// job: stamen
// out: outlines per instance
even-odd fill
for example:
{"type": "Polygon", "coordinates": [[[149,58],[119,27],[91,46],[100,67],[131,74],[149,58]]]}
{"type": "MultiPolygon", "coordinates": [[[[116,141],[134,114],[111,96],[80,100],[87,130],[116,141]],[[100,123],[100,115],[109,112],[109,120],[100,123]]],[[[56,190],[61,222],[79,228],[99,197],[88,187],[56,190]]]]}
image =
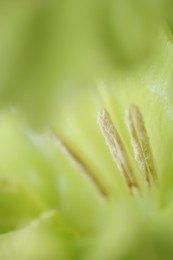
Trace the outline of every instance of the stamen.
{"type": "Polygon", "coordinates": [[[130,189],[137,188],[139,189],[139,186],[136,180],[135,173],[135,172],[131,163],[130,156],[116,128],[115,128],[111,118],[108,112],[104,109],[103,109],[99,112],[98,117],[98,123],[105,140],[107,145],[114,160],[120,172],[124,177],[127,184],[127,185],[130,189]]]}
{"type": "Polygon", "coordinates": [[[94,173],[82,159],[73,149],[70,145],[65,142],[62,137],[60,137],[56,134],[53,132],[52,131],[52,136],[54,140],[56,145],[61,152],[68,157],[68,158],[72,163],[75,167],[85,174],[86,176],[90,178],[99,191],[104,197],[108,198],[110,194],[109,193],[108,188],[107,188],[105,183],[103,182],[101,178],[94,173]]]}
{"type": "Polygon", "coordinates": [[[149,139],[147,133],[141,112],[139,110],[135,105],[130,105],[130,106],[127,111],[126,116],[126,123],[129,131],[134,152],[136,160],[142,173],[145,178],[147,183],[150,184],[150,177],[151,175],[156,182],[157,180],[157,176],[156,171],[154,165],[149,139]]]}

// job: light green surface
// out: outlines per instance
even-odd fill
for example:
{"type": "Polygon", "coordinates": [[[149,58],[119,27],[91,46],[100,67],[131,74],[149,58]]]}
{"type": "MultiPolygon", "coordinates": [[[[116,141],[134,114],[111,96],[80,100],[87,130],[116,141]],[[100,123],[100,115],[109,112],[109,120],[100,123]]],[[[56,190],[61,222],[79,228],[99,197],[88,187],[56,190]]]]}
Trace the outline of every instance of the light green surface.
{"type": "Polygon", "coordinates": [[[0,123],[0,260],[72,260],[147,260],[168,260],[172,258],[173,250],[173,230],[172,226],[173,212],[172,206],[173,196],[173,151],[173,92],[172,88],[173,54],[172,35],[166,24],[168,19],[171,28],[171,5],[166,1],[121,0],[104,2],[96,0],[84,1],[77,0],[53,1],[8,1],[0,3],[0,39],[0,102],[1,106],[0,123]],[[109,152],[97,123],[97,114],[104,106],[109,112],[128,149],[139,176],[141,173],[135,160],[124,118],[126,110],[131,103],[137,105],[142,113],[149,137],[159,181],[158,187],[147,188],[143,179],[139,177],[142,193],[142,197],[138,194],[130,195],[127,187],[109,152]],[[77,159],[88,170],[83,172],[74,159],[70,158],[59,149],[52,135],[52,129],[73,151],[77,159]],[[91,171],[108,191],[110,198],[104,198],[96,185],[88,175],[91,171]]]}

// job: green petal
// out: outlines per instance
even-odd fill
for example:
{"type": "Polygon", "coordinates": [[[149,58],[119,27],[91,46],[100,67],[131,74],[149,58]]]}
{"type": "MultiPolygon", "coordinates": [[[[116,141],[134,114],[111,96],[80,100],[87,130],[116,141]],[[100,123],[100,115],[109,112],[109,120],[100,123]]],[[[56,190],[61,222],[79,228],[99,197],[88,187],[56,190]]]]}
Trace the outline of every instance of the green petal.
{"type": "Polygon", "coordinates": [[[57,206],[58,202],[57,189],[55,179],[55,170],[51,164],[51,159],[49,155],[49,148],[46,144],[46,141],[43,142],[41,136],[40,138],[32,133],[24,132],[23,128],[19,126],[19,119],[15,116],[4,113],[0,119],[0,144],[1,142],[0,151],[0,177],[7,179],[22,186],[30,195],[34,200],[38,202],[38,206],[40,210],[44,210],[48,208],[53,208],[57,206]]]}
{"type": "Polygon", "coordinates": [[[26,189],[20,185],[14,182],[4,178],[5,179],[1,178],[0,181],[0,233],[5,233],[5,232],[13,230],[25,225],[29,222],[34,218],[39,215],[42,210],[42,209],[39,202],[33,195],[31,191],[26,189]]]}
{"type": "Polygon", "coordinates": [[[65,236],[70,238],[70,232],[66,231],[63,227],[56,212],[49,212],[45,213],[37,219],[33,221],[26,227],[17,231],[8,233],[0,236],[0,258],[6,260],[27,260],[34,259],[32,260],[53,259],[61,259],[67,260],[69,256],[68,248],[65,244],[65,236]],[[68,233],[69,235],[64,235],[68,233]]]}

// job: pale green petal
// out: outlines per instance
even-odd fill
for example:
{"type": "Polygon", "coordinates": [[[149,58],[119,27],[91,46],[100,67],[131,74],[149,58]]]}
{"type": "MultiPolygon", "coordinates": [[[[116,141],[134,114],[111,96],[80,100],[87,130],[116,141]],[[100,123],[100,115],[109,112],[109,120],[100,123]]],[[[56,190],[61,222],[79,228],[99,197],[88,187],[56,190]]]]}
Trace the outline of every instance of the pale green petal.
{"type": "Polygon", "coordinates": [[[17,231],[8,233],[0,236],[0,258],[4,260],[37,260],[50,259],[54,260],[59,259],[65,260],[70,259],[68,249],[68,243],[65,243],[65,236],[70,242],[70,237],[72,236],[68,230],[67,232],[62,225],[56,212],[49,212],[45,213],[37,219],[32,221],[31,223],[24,228],[17,231]]]}
{"type": "Polygon", "coordinates": [[[38,216],[43,209],[40,206],[40,204],[31,192],[32,191],[26,189],[17,183],[6,178],[0,178],[0,233],[3,233],[14,230],[25,225],[33,219],[38,216]]]}
{"type": "Polygon", "coordinates": [[[49,147],[46,148],[46,142],[43,142],[41,137],[39,137],[31,133],[24,133],[23,127],[20,127],[19,120],[17,116],[13,116],[5,113],[0,117],[0,144],[0,178],[8,179],[15,183],[16,182],[24,188],[37,203],[41,211],[49,208],[53,208],[57,206],[58,202],[57,189],[55,179],[55,170],[51,164],[51,160],[49,157],[49,147]]]}

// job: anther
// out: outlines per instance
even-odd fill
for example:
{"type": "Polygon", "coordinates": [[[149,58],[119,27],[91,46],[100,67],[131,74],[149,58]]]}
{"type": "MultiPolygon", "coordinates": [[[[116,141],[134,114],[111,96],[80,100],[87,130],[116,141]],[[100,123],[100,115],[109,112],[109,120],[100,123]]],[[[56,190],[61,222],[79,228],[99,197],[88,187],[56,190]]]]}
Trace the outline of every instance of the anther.
{"type": "Polygon", "coordinates": [[[155,181],[157,182],[157,176],[154,164],[149,140],[145,126],[142,115],[140,111],[137,106],[133,105],[129,105],[131,106],[127,109],[126,118],[126,124],[128,128],[130,135],[131,141],[133,148],[135,156],[135,158],[144,177],[149,186],[151,175],[155,181]]]}
{"type": "Polygon", "coordinates": [[[71,162],[75,168],[86,175],[93,183],[97,189],[103,197],[108,198],[110,194],[107,186],[101,178],[92,171],[76,151],[61,137],[54,132],[53,131],[51,135],[57,147],[71,162]]]}
{"type": "Polygon", "coordinates": [[[122,175],[123,175],[127,185],[131,191],[133,188],[137,188],[139,191],[139,186],[137,182],[134,169],[131,162],[130,156],[126,147],[122,139],[114,125],[110,116],[108,112],[104,109],[103,109],[99,112],[98,117],[98,123],[106,143],[109,149],[115,163],[116,163],[117,167],[122,175]]]}

